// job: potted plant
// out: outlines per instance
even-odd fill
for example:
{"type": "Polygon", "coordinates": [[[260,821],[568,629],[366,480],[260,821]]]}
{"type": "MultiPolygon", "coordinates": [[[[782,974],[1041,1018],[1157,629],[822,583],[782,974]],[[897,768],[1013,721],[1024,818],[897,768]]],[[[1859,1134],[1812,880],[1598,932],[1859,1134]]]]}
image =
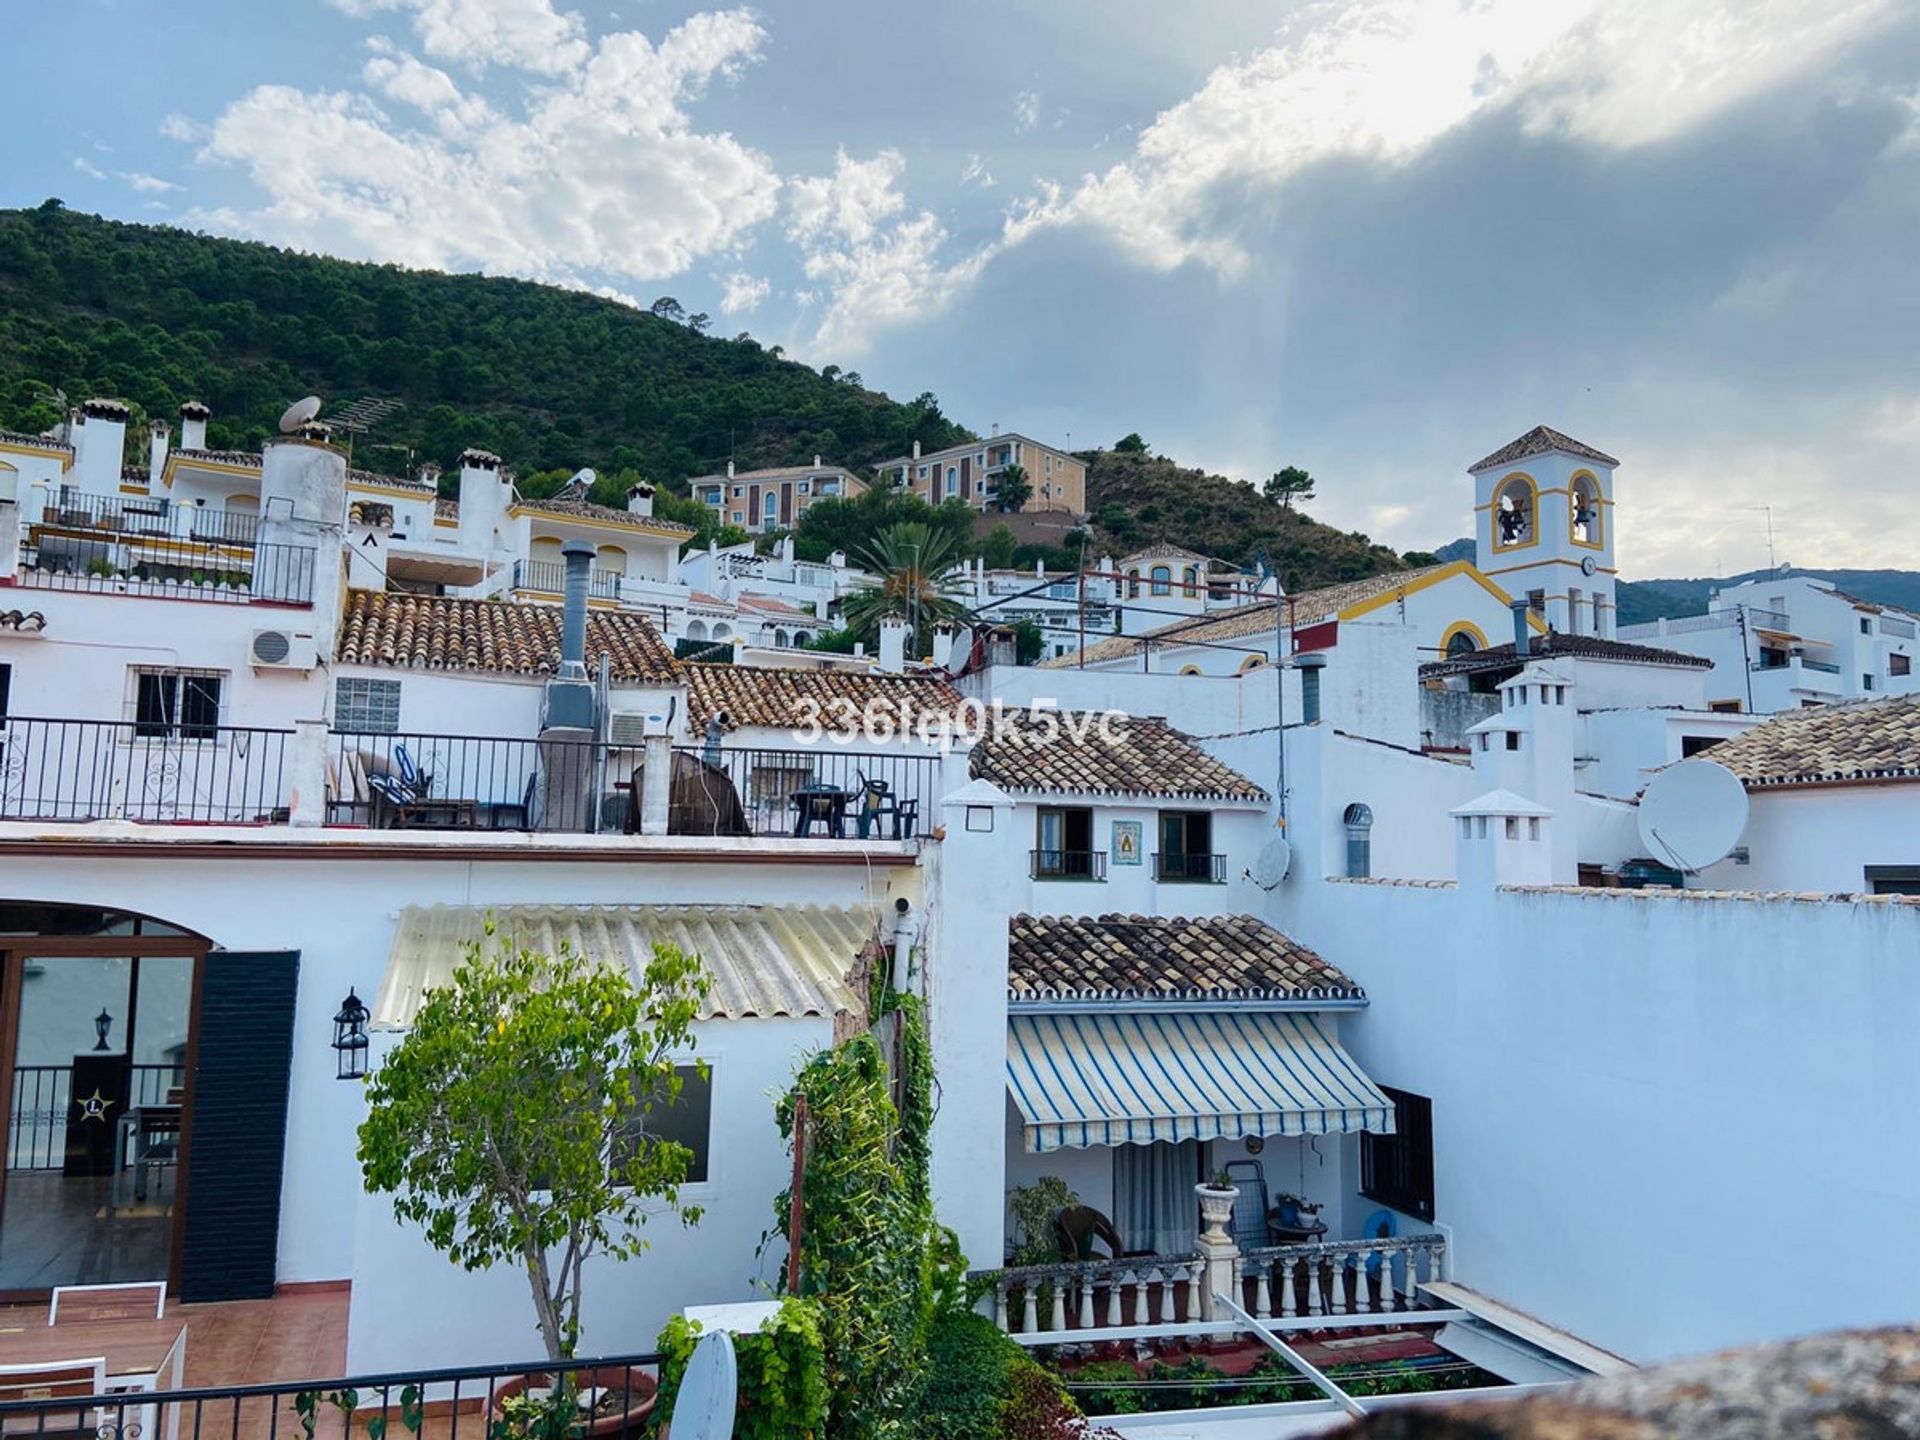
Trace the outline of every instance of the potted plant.
{"type": "Polygon", "coordinates": [[[1202,1224],[1201,1241],[1224,1245],[1230,1240],[1226,1227],[1231,1223],[1234,1204],[1240,1194],[1223,1169],[1216,1172],[1210,1179],[1195,1186],[1195,1192],[1199,1199],[1202,1224]]]}
{"type": "Polygon", "coordinates": [[[652,1213],[697,1223],[699,1210],[679,1202],[692,1152],[634,1123],[676,1101],[681,1084],[674,1057],[688,1052],[710,982],[697,957],[658,943],[640,983],[565,947],[552,956],[493,939],[470,943],[450,983],[429,991],[409,1031],[368,1080],[368,1114],[359,1131],[358,1153],[368,1192],[391,1194],[397,1220],[416,1226],[455,1263],[470,1270],[506,1263],[521,1269],[531,1291],[535,1320],[553,1372],[499,1392],[491,1435],[541,1436],[636,1434],[654,1406],[653,1377],[619,1367],[580,1372],[564,1369],[579,1340],[583,1284],[591,1258],[632,1259],[648,1248],[640,1230],[652,1213]]]}

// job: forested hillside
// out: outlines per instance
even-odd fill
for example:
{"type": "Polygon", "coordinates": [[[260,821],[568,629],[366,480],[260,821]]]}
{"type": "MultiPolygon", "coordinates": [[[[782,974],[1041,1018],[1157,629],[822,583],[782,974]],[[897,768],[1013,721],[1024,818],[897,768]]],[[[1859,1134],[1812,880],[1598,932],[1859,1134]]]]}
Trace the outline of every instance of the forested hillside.
{"type": "Polygon", "coordinates": [[[336,403],[367,395],[398,398],[405,406],[370,439],[393,447],[356,456],[376,469],[403,469],[409,454],[446,465],[468,444],[496,450],[523,472],[589,464],[609,471],[630,468],[667,483],[722,467],[731,452],[742,468],[810,460],[815,452],[856,467],[921,442],[934,448],[966,438],[927,395],[905,405],[861,387],[858,375],[814,371],[743,335],[728,340],[704,334],[706,316],[657,315],[587,294],[514,280],[351,263],[174,229],[109,222],[49,203],[31,211],[0,211],[0,427],[39,432],[62,417],[55,388],[75,403],[90,394],[112,395],[171,419],[179,402],[196,397],[213,407],[210,444],[250,448],[267,434],[288,401],[310,392],[336,403]]]}

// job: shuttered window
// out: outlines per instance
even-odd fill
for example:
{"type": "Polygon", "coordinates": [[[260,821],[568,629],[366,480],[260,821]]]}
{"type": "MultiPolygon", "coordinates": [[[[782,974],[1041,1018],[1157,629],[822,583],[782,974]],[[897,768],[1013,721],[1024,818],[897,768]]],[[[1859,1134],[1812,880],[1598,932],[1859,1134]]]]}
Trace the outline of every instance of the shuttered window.
{"type": "Polygon", "coordinates": [[[1430,1098],[1384,1086],[1380,1087],[1395,1106],[1395,1134],[1385,1135],[1367,1132],[1361,1136],[1361,1194],[1389,1208],[1430,1221],[1435,1217],[1432,1135],[1432,1103],[1430,1098]]]}

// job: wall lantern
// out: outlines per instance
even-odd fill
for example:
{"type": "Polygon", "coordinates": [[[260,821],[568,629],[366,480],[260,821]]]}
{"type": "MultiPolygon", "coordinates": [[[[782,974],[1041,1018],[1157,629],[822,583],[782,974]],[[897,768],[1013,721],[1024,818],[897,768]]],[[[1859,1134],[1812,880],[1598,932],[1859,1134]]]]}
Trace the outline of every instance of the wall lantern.
{"type": "Polygon", "coordinates": [[[334,1037],[331,1043],[337,1054],[337,1079],[356,1079],[364,1077],[367,1072],[367,1054],[369,1043],[366,1026],[371,1014],[352,988],[334,1018],[334,1037]]]}
{"type": "Polygon", "coordinates": [[[104,1007],[94,1020],[94,1026],[96,1030],[97,1042],[94,1048],[95,1053],[109,1051],[108,1035],[112,1024],[112,1017],[104,1007]]]}

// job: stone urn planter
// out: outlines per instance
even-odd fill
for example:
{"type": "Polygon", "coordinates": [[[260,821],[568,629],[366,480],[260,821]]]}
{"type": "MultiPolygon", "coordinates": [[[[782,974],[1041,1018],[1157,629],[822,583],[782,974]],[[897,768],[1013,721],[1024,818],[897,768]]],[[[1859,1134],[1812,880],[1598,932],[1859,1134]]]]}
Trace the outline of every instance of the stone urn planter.
{"type": "MultiPolygon", "coordinates": [[[[636,1440],[648,1432],[657,1397],[658,1383],[646,1370],[613,1366],[577,1373],[574,1381],[590,1404],[582,1404],[579,1419],[570,1427],[570,1436],[609,1440],[613,1437],[631,1437],[636,1440]]],[[[490,1421],[497,1422],[501,1419],[500,1401],[525,1392],[530,1387],[536,1391],[553,1388],[553,1375],[537,1373],[508,1380],[495,1390],[490,1421]]]]}
{"type": "Polygon", "coordinates": [[[1220,1187],[1210,1183],[1195,1185],[1195,1193],[1198,1198],[1202,1224],[1200,1238],[1202,1242],[1220,1245],[1228,1243],[1234,1204],[1240,1193],[1237,1187],[1229,1186],[1220,1187]]]}

